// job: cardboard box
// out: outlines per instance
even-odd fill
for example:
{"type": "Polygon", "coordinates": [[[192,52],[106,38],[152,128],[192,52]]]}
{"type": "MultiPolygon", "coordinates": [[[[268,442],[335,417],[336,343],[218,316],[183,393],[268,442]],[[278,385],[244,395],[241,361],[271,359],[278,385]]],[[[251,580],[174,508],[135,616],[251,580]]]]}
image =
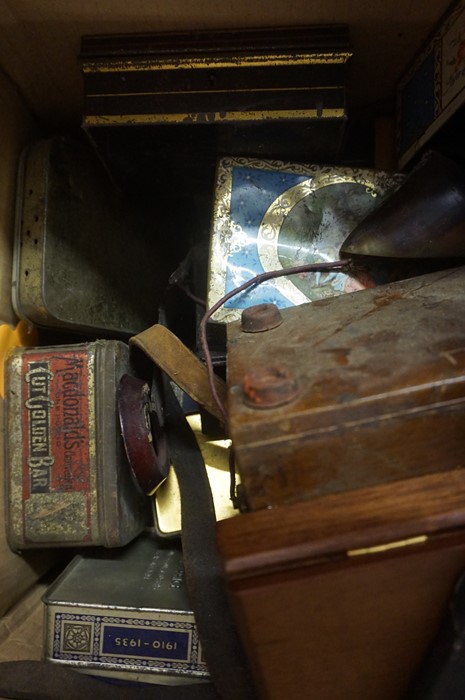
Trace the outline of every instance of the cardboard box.
{"type": "MultiPolygon", "coordinates": [[[[19,155],[25,145],[40,136],[80,127],[82,81],[77,58],[81,38],[84,34],[244,27],[285,26],[336,22],[350,25],[355,55],[348,89],[350,97],[349,114],[362,113],[370,105],[383,103],[393,96],[395,82],[449,4],[449,0],[432,0],[407,12],[403,4],[389,0],[384,3],[341,3],[337,0],[285,4],[276,0],[264,3],[241,0],[219,3],[213,0],[176,4],[145,0],[132,4],[124,0],[105,0],[99,4],[86,0],[77,5],[58,0],[21,0],[14,3],[1,1],[2,19],[0,26],[0,131],[2,138],[0,165],[0,319],[14,325],[16,321],[10,298],[16,179],[19,155]]],[[[403,568],[397,580],[417,604],[414,616],[407,607],[403,615],[391,617],[387,630],[397,644],[386,645],[382,635],[376,636],[378,653],[366,676],[355,680],[348,665],[342,674],[340,661],[353,646],[352,625],[360,625],[365,639],[370,639],[373,626],[369,605],[363,617],[359,615],[360,598],[346,598],[338,569],[329,570],[321,586],[303,583],[293,590],[297,613],[288,621],[303,620],[305,629],[312,630],[325,595],[330,609],[334,600],[338,600],[338,611],[351,616],[352,627],[344,627],[344,617],[319,616],[327,630],[324,663],[329,674],[340,680],[338,697],[350,698],[345,688],[360,688],[364,700],[381,700],[377,690],[403,657],[403,644],[413,644],[416,653],[401,670],[409,673],[427,645],[463,560],[463,550],[450,549],[451,540],[446,536],[441,543],[441,551],[450,556],[450,565],[444,567],[440,557],[430,557],[431,567],[420,568],[412,579],[412,567],[403,568]],[[332,656],[335,640],[340,639],[341,629],[345,630],[345,644],[339,645],[340,655],[332,656]],[[423,594],[418,597],[416,583],[423,594]],[[427,620],[426,628],[418,623],[427,620]],[[315,609],[308,603],[315,600],[315,609]]],[[[0,494],[0,612],[4,622],[0,659],[38,657],[41,650],[40,635],[36,633],[33,646],[29,634],[38,627],[36,617],[32,628],[28,621],[32,603],[24,595],[56,560],[44,551],[24,555],[12,554],[7,545],[4,532],[3,499],[0,494]]],[[[281,588],[274,586],[265,606],[255,608],[259,628],[278,609],[285,611],[281,588]]],[[[296,659],[296,638],[289,623],[283,637],[287,657],[274,658],[276,671],[287,667],[295,675],[296,667],[288,664],[290,656],[296,659]]],[[[322,530],[306,528],[304,540],[314,546],[325,538],[322,530]]],[[[383,587],[373,590],[381,595],[391,586],[393,567],[387,564],[382,573],[383,587]]],[[[400,688],[390,683],[382,700],[398,700],[400,688]]],[[[253,524],[263,528],[262,517],[275,519],[275,512],[266,510],[253,524]]],[[[361,591],[374,580],[365,577],[366,568],[358,566],[356,570],[365,584],[361,591]]],[[[268,666],[254,662],[258,675],[266,673],[268,666]]],[[[251,659],[259,654],[251,636],[251,659]]],[[[264,688],[262,698],[271,697],[271,690],[264,688]]],[[[322,692],[317,700],[327,700],[331,696],[322,692]]],[[[358,540],[361,546],[368,538],[362,533],[358,540]]],[[[273,545],[276,551],[282,543],[276,538],[273,545]]],[[[282,570],[276,575],[282,579],[288,575],[282,570]]],[[[294,697],[301,698],[301,685],[294,697]]],[[[290,544],[300,545],[296,536],[290,544]]],[[[255,535],[253,526],[246,537],[255,535]]],[[[242,547],[251,540],[243,538],[242,547]]],[[[156,202],[156,206],[164,207],[164,202],[156,202]]],[[[374,594],[370,601],[376,606],[374,594]]],[[[375,507],[371,516],[376,520],[375,507]]]]}

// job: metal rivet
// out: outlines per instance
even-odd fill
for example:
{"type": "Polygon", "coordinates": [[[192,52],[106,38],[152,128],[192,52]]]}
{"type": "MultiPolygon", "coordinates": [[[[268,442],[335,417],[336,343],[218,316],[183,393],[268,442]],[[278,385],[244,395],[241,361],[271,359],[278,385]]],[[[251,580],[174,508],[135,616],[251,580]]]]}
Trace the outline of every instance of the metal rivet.
{"type": "Polygon", "coordinates": [[[283,366],[278,365],[259,368],[248,371],[244,376],[243,381],[244,402],[248,405],[255,408],[271,408],[288,403],[297,397],[299,393],[299,388],[297,380],[289,369],[283,366]]]}
{"type": "Polygon", "coordinates": [[[241,327],[242,331],[252,333],[265,331],[277,327],[282,323],[283,319],[277,306],[272,303],[262,303],[244,309],[241,316],[241,327]]]}

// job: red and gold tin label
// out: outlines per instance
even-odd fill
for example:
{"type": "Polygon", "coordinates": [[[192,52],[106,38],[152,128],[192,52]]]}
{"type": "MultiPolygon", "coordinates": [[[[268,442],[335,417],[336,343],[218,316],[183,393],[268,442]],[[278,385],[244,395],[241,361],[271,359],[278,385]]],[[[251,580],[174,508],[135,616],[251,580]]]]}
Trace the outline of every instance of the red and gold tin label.
{"type": "Polygon", "coordinates": [[[54,352],[37,349],[17,352],[10,360],[7,372],[9,379],[9,401],[7,417],[10,478],[10,510],[13,529],[17,543],[74,543],[85,544],[93,541],[98,533],[96,472],[95,467],[95,389],[94,385],[95,349],[90,343],[54,352]]]}

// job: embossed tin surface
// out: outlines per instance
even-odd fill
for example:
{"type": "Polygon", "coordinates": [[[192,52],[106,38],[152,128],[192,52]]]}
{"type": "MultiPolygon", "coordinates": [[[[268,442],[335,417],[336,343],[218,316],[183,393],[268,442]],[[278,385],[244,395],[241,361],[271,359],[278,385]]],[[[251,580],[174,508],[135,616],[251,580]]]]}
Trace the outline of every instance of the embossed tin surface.
{"type": "MultiPolygon", "coordinates": [[[[338,260],[340,246],[352,229],[380,204],[386,196],[396,190],[404,179],[403,175],[372,170],[266,161],[244,158],[224,158],[218,162],[216,192],[212,225],[207,305],[211,306],[227,293],[260,273],[308,263],[338,260]]],[[[233,297],[212,316],[213,320],[228,322],[239,319],[242,308],[269,301],[281,308],[295,305],[363,288],[364,284],[340,272],[277,278],[261,284],[233,297]]]]}
{"type": "Polygon", "coordinates": [[[8,510],[8,542],[13,549],[34,547],[91,545],[120,546],[128,542],[141,532],[147,521],[147,501],[135,483],[125,456],[117,421],[116,391],[119,378],[130,370],[128,346],[120,341],[98,341],[93,343],[37,348],[15,348],[9,353],[6,363],[6,411],[5,438],[8,510]]]}
{"type": "Polygon", "coordinates": [[[193,612],[187,595],[181,549],[163,546],[149,533],[145,533],[123,550],[101,554],[87,553],[74,559],[44,596],[45,612],[45,657],[52,662],[73,667],[89,673],[157,683],[171,683],[207,679],[209,675],[202,654],[193,612]]]}
{"type": "Polygon", "coordinates": [[[57,137],[32,144],[23,154],[19,170],[17,216],[13,265],[12,300],[17,315],[39,326],[65,329],[107,336],[129,336],[155,323],[158,317],[158,305],[169,274],[162,269],[161,243],[154,235],[152,222],[145,222],[141,210],[134,211],[112,182],[90,145],[70,139],[57,137]]]}

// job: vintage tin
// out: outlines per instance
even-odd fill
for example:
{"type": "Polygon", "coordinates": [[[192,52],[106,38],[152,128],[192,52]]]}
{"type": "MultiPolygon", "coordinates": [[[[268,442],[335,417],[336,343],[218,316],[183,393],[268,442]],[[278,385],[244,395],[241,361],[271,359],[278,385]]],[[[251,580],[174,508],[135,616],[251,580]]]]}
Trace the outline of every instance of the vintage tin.
{"type": "Polygon", "coordinates": [[[89,143],[57,137],[34,143],[23,152],[19,170],[17,215],[13,266],[12,295],[13,304],[17,315],[39,326],[85,332],[99,337],[130,336],[157,322],[159,302],[170,271],[162,272],[160,242],[154,238],[152,224],[149,233],[140,210],[133,210],[112,181],[89,143]]]}
{"type": "MultiPolygon", "coordinates": [[[[336,261],[339,257],[339,249],[350,232],[390,194],[400,186],[405,176],[381,171],[242,158],[223,158],[218,163],[212,227],[208,282],[208,307],[212,306],[226,294],[258,274],[303,264],[336,261]]],[[[281,309],[363,288],[364,284],[342,272],[329,272],[309,276],[305,274],[273,279],[251,288],[231,298],[211,317],[215,321],[227,322],[238,320],[244,308],[261,303],[274,303],[281,309]]]]}
{"type": "Polygon", "coordinates": [[[348,26],[334,25],[160,32],[137,34],[83,36],[81,44],[80,59],[83,84],[83,127],[114,178],[124,190],[157,203],[153,217],[166,240],[176,241],[177,254],[185,244],[184,256],[193,242],[203,239],[211,221],[211,199],[217,158],[232,154],[244,156],[304,160],[308,162],[339,162],[347,118],[347,86],[352,50],[348,26]]]}
{"type": "Polygon", "coordinates": [[[5,369],[5,451],[8,515],[7,533],[10,546],[14,549],[51,546],[103,545],[109,548],[124,545],[138,535],[147,523],[147,500],[135,481],[126,458],[119,428],[117,409],[117,387],[122,374],[131,372],[128,346],[121,341],[104,340],[83,344],[30,348],[14,348],[8,353],[5,369]]]}
{"type": "MultiPolygon", "coordinates": [[[[464,58],[465,4],[464,0],[457,0],[452,3],[439,23],[434,33],[416,56],[399,81],[397,92],[397,142],[399,167],[404,168],[414,157],[451,119],[465,104],[465,67],[464,58]]],[[[461,138],[463,114],[455,126],[457,136],[461,138]]],[[[457,145],[452,154],[457,155],[457,145]]]]}
{"type": "Polygon", "coordinates": [[[75,558],[46,593],[43,599],[45,606],[45,633],[44,656],[49,661],[93,674],[146,682],[178,684],[184,681],[207,680],[209,675],[202,653],[193,612],[187,594],[182,554],[179,548],[165,546],[150,533],[145,533],[126,548],[106,554],[90,552],[75,558]]]}
{"type": "Polygon", "coordinates": [[[352,55],[348,27],[343,25],[255,29],[184,32],[165,32],[154,34],[100,35],[83,37],[80,56],[85,88],[84,127],[94,126],[156,124],[203,124],[289,120],[336,120],[346,118],[345,103],[347,65],[352,55]]]}

